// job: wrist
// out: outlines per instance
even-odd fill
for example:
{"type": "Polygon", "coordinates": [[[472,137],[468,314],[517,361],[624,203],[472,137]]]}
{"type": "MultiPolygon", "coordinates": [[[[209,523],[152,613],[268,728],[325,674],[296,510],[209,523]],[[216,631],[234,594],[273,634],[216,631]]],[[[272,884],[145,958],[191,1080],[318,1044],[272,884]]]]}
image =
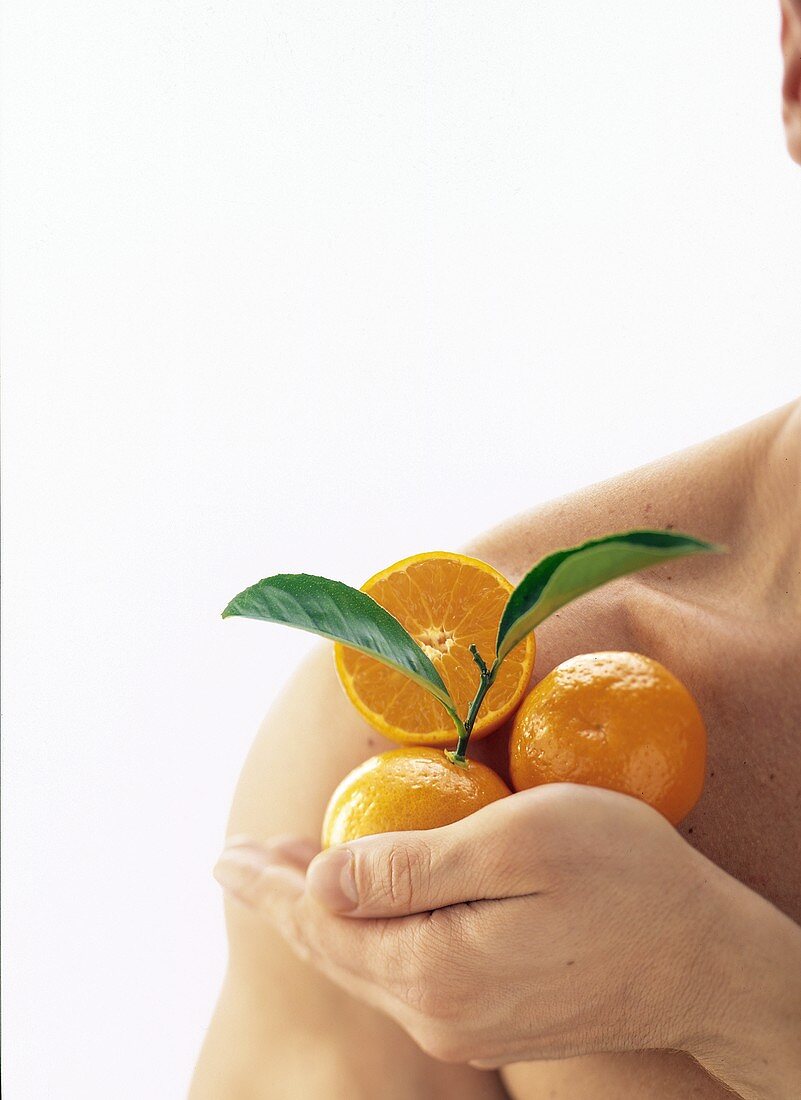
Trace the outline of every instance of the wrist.
{"type": "Polygon", "coordinates": [[[715,917],[714,934],[706,951],[709,965],[699,969],[699,980],[707,987],[699,1001],[705,1007],[705,1023],[698,1030],[698,1037],[688,1044],[689,1052],[712,1074],[747,1100],[786,1100],[801,1083],[801,928],[765,899],[716,867],[713,874],[706,876],[705,884],[715,917]]]}

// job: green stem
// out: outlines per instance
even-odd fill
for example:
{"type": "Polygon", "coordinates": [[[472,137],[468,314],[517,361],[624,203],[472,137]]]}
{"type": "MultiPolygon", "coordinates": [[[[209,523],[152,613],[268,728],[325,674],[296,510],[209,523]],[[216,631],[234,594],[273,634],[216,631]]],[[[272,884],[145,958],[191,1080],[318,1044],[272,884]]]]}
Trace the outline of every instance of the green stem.
{"type": "Polygon", "coordinates": [[[469,740],[469,734],[466,734],[465,726],[458,714],[455,710],[449,710],[450,717],[453,721],[456,728],[459,744],[461,744],[462,740],[467,736],[469,740]]]}
{"type": "Polygon", "coordinates": [[[479,653],[475,644],[470,644],[469,649],[475,662],[478,666],[482,677],[491,675],[490,671],[487,667],[486,664],[479,653]]]}
{"type": "Polygon", "coordinates": [[[479,654],[475,645],[471,644],[469,648],[475,662],[479,668],[480,674],[480,680],[476,694],[470,705],[464,723],[459,722],[462,730],[457,729],[459,733],[458,742],[455,752],[446,753],[451,762],[459,766],[466,766],[466,751],[479,710],[487,693],[491,687],[501,663],[497,659],[489,669],[479,654]]]}

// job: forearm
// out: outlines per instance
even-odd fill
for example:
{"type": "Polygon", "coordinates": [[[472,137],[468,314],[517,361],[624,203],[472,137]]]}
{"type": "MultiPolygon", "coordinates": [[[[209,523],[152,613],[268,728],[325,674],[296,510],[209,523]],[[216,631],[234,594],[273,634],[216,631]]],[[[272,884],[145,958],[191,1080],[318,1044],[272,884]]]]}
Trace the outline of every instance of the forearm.
{"type": "Polygon", "coordinates": [[[709,967],[699,971],[699,981],[706,984],[707,1034],[691,1052],[706,1069],[746,1100],[786,1100],[801,1093],[801,928],[763,898],[723,872],[717,872],[711,885],[719,911],[714,943],[709,945],[709,967]]]}

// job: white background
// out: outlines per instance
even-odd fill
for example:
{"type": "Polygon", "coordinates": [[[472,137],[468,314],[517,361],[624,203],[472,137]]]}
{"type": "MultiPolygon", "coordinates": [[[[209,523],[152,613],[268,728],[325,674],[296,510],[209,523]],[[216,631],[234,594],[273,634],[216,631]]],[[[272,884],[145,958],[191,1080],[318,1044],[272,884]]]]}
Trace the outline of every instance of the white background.
{"type": "Polygon", "coordinates": [[[312,639],[278,627],[218,618],[229,596],[262,576],[281,571],[316,571],[357,585],[378,568],[419,549],[451,548],[512,513],[722,431],[793,398],[799,382],[801,175],[782,149],[777,5],[726,0],[568,5],[559,0],[398,2],[274,0],[7,0],[5,14],[5,687],[4,1096],[9,1100],[135,1100],[183,1096],[225,964],[220,899],[211,875],[233,786],[258,720],[312,639]]]}

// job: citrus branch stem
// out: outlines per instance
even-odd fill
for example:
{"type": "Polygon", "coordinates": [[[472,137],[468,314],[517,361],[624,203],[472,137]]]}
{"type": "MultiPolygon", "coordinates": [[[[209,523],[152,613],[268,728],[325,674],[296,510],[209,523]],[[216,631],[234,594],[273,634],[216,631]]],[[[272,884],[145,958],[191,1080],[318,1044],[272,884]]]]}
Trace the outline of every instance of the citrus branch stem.
{"type": "Polygon", "coordinates": [[[465,726],[458,714],[455,710],[449,710],[449,714],[453,721],[456,728],[459,745],[465,737],[469,738],[469,736],[466,732],[465,726]]]}
{"type": "Polygon", "coordinates": [[[480,707],[496,676],[500,663],[497,659],[489,669],[479,654],[475,645],[471,644],[469,648],[474,660],[480,670],[480,681],[474,698],[470,704],[467,715],[460,732],[455,752],[447,752],[449,759],[455,764],[464,766],[466,762],[466,752],[469,741],[480,707]]]}

